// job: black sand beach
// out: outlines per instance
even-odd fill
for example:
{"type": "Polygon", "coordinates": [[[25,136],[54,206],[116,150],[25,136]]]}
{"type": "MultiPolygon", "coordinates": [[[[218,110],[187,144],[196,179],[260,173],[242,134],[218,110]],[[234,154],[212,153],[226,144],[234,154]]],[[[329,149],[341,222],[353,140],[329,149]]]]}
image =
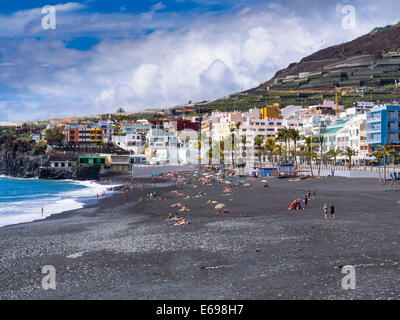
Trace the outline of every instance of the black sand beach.
{"type": "Polygon", "coordinates": [[[144,192],[139,188],[129,191],[127,201],[121,193],[89,207],[56,215],[44,220],[0,229],[0,299],[399,299],[400,193],[383,192],[384,187],[378,184],[376,179],[331,178],[295,181],[273,178],[269,180],[270,187],[264,189],[264,182],[247,179],[248,186],[238,186],[231,194],[223,193],[225,184],[201,185],[196,189],[186,184],[176,188],[173,180],[165,181],[158,187],[148,182],[144,192]],[[186,204],[191,211],[178,213],[191,221],[189,225],[175,226],[165,218],[178,210],[169,206],[177,201],[186,204]],[[356,269],[356,290],[343,290],[341,267],[352,264],[356,269]],[[56,268],[56,290],[43,290],[41,284],[43,276],[41,268],[49,264],[56,268]],[[317,187],[317,199],[310,199],[308,210],[288,211],[289,204],[295,199],[303,199],[307,191],[317,187]],[[332,201],[335,205],[337,220],[324,220],[322,209],[325,202],[329,206],[332,201]],[[213,204],[207,204],[208,199],[223,203],[233,213],[217,215],[213,204]],[[136,199],[153,190],[157,192],[158,200],[146,200],[138,204],[136,199]],[[204,191],[206,196],[186,200],[171,192],[173,189],[191,196],[204,191]],[[165,195],[168,200],[159,200],[165,195]]]}

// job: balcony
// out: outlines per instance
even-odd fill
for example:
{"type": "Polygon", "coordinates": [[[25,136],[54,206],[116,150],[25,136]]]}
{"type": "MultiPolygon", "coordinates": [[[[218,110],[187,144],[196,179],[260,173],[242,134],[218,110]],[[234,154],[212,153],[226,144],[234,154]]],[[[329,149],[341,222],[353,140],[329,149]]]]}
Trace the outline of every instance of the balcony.
{"type": "Polygon", "coordinates": [[[381,135],[379,134],[380,135],[374,134],[367,134],[366,141],[367,144],[377,144],[382,143],[381,135]]]}
{"type": "Polygon", "coordinates": [[[367,125],[366,130],[368,132],[380,132],[381,130],[381,126],[379,125],[367,125]]]}
{"type": "Polygon", "coordinates": [[[369,122],[381,122],[381,116],[380,112],[379,114],[368,113],[370,114],[367,114],[367,118],[366,120],[367,124],[369,122]]]}

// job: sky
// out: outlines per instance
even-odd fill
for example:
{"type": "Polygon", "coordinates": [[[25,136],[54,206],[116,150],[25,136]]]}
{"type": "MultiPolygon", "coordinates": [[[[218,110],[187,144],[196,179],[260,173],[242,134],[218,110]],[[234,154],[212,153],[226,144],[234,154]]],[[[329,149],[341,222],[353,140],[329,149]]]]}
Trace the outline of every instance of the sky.
{"type": "Polygon", "coordinates": [[[320,49],[354,39],[379,26],[397,23],[400,19],[400,1],[386,0],[377,1],[365,0],[342,1],[308,0],[299,1],[291,0],[141,0],[90,0],[63,2],[59,0],[0,0],[0,121],[24,121],[58,117],[69,117],[114,112],[120,107],[128,111],[137,111],[152,108],[161,108],[184,104],[190,101],[212,100],[256,86],[274,76],[275,72],[320,49]],[[42,8],[52,6],[55,14],[51,16],[42,8]]]}

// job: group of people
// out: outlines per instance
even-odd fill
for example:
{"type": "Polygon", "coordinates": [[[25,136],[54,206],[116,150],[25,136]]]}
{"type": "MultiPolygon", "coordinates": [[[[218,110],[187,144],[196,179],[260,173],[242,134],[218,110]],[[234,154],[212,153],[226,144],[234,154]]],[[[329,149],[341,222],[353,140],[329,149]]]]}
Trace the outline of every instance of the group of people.
{"type": "MultiPolygon", "coordinates": [[[[303,210],[308,208],[309,201],[312,199],[316,199],[316,188],[315,188],[311,191],[311,190],[307,191],[303,201],[304,203],[304,207],[302,207],[301,201],[300,199],[294,200],[288,209],[289,211],[292,210],[303,210]]],[[[330,204],[330,207],[325,203],[323,207],[323,212],[325,220],[326,219],[328,219],[328,211],[330,212],[330,216],[331,220],[336,218],[335,209],[333,203],[330,204]]]]}
{"type": "Polygon", "coordinates": [[[183,217],[178,217],[178,214],[175,214],[175,216],[171,216],[173,215],[170,213],[167,219],[167,221],[177,221],[172,225],[177,226],[178,226],[190,224],[190,221],[186,219],[183,217]]]}
{"type": "MultiPolygon", "coordinates": [[[[326,219],[328,219],[328,210],[330,214],[330,219],[335,219],[336,217],[334,205],[332,202],[328,208],[328,205],[325,203],[323,207],[323,212],[325,220],[326,219]]],[[[311,198],[316,199],[316,189],[315,187],[312,191],[308,191],[304,199],[304,208],[307,208],[308,204],[308,202],[311,198]]]]}
{"type": "Polygon", "coordinates": [[[312,196],[314,200],[316,197],[316,188],[315,188],[311,191],[309,190],[306,194],[304,200],[304,208],[307,209],[308,205],[308,201],[311,200],[311,196],[312,196]]]}
{"type": "Polygon", "coordinates": [[[157,199],[157,195],[156,192],[149,192],[151,193],[147,193],[146,198],[146,200],[154,200],[152,199],[156,200],[157,199]]]}
{"type": "MultiPolygon", "coordinates": [[[[330,206],[330,217],[331,219],[335,219],[336,218],[335,209],[333,203],[331,203],[330,206]]],[[[324,216],[325,219],[328,219],[328,208],[327,204],[324,204],[323,208],[324,216]]]]}

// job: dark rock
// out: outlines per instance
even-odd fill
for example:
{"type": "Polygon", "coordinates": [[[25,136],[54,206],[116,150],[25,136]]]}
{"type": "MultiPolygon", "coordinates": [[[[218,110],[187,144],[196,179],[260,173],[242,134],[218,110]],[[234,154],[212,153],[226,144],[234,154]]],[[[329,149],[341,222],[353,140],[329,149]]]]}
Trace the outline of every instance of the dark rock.
{"type": "Polygon", "coordinates": [[[86,180],[97,180],[99,179],[100,167],[76,167],[74,171],[71,179],[83,181],[86,180]]]}
{"type": "Polygon", "coordinates": [[[82,181],[89,180],[98,180],[99,176],[100,168],[98,167],[75,167],[73,168],[41,168],[38,175],[39,179],[47,179],[62,180],[69,179],[82,181]]]}
{"type": "Polygon", "coordinates": [[[49,167],[49,156],[45,152],[45,148],[40,147],[33,142],[22,139],[15,138],[10,136],[2,135],[0,138],[0,174],[21,178],[29,178],[52,179],[61,180],[65,179],[82,180],[98,180],[99,176],[100,168],[96,167],[53,168],[49,167]]]}
{"type": "Polygon", "coordinates": [[[40,179],[50,179],[59,180],[68,179],[72,179],[73,173],[72,169],[68,169],[48,168],[42,168],[39,170],[38,177],[40,179]]]}

